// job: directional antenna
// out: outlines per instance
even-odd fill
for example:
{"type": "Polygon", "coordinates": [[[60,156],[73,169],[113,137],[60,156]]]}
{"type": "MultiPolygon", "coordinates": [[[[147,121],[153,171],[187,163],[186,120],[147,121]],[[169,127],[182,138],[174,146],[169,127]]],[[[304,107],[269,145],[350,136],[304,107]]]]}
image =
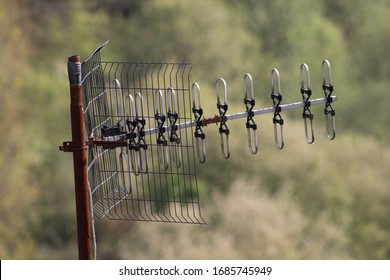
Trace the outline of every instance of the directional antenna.
{"type": "MultiPolygon", "coordinates": [[[[91,194],[94,215],[100,218],[105,217],[113,220],[146,221],[199,224],[206,224],[201,215],[196,167],[197,163],[206,164],[206,126],[213,123],[218,124],[221,154],[224,159],[231,159],[229,121],[242,119],[247,131],[247,142],[250,154],[257,156],[261,154],[260,127],[255,121],[256,116],[269,114],[274,115],[267,120],[274,124],[275,147],[282,150],[286,142],[283,128],[286,124],[283,117],[288,110],[303,108],[304,134],[307,143],[312,144],[314,140],[313,114],[310,109],[314,105],[324,104],[326,136],[333,141],[336,135],[334,102],[338,99],[332,95],[333,89],[330,61],[326,60],[322,61],[322,87],[325,97],[313,99],[308,65],[302,63],[300,69],[300,86],[297,90],[297,97],[301,95],[301,101],[287,104],[283,103],[280,72],[275,68],[270,71],[270,107],[256,109],[254,80],[249,72],[243,75],[243,112],[230,114],[228,103],[228,83],[221,77],[217,79],[215,84],[216,102],[216,114],[206,118],[201,103],[201,86],[197,83],[190,82],[191,64],[183,63],[139,62],[102,62],[99,54],[104,44],[91,54],[81,65],[82,102],[86,139],[74,137],[72,142],[66,142],[61,146],[62,150],[76,153],[80,149],[88,149],[88,184],[91,194]]],[[[72,73],[73,63],[68,67],[72,73]]]]}

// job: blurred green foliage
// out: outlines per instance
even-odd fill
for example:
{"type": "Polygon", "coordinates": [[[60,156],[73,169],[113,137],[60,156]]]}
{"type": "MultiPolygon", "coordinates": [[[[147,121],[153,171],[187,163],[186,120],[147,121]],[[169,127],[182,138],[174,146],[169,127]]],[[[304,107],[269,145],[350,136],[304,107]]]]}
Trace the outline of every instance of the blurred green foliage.
{"type": "Polygon", "coordinates": [[[184,61],[193,63],[192,80],[201,83],[204,110],[211,115],[216,111],[213,89],[216,78],[225,77],[229,88],[229,112],[242,112],[242,76],[249,71],[254,78],[256,106],[270,106],[269,77],[271,68],[277,67],[281,74],[284,102],[299,101],[299,65],[305,61],[310,67],[314,97],[321,96],[321,60],[327,58],[332,64],[335,93],[340,100],[335,104],[338,134],[334,143],[326,140],[321,108],[314,108],[316,140],[313,146],[305,145],[303,124],[299,113],[286,113],[286,147],[282,152],[274,149],[272,124],[266,116],[255,119],[259,126],[260,152],[254,157],[248,151],[244,121],[231,122],[232,157],[227,162],[221,158],[216,129],[206,128],[208,162],[198,168],[203,215],[209,226],[170,225],[97,221],[98,257],[105,259],[207,258],[230,259],[390,259],[390,195],[388,167],[390,163],[390,134],[387,129],[390,112],[386,107],[390,100],[388,92],[390,71],[388,60],[390,2],[385,0],[353,0],[240,1],[226,0],[204,1],[155,0],[75,1],[53,0],[0,0],[0,61],[3,66],[0,70],[0,259],[68,259],[77,258],[73,180],[71,156],[58,152],[58,145],[70,137],[69,102],[66,62],[67,55],[80,54],[83,58],[109,38],[111,43],[103,49],[103,60],[184,61]]]}

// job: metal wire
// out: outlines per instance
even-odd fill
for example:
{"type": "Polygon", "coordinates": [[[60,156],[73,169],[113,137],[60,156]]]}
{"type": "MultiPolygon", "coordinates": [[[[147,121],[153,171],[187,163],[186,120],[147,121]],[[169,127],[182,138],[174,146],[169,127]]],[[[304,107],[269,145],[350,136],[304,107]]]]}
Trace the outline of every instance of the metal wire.
{"type": "Polygon", "coordinates": [[[89,146],[89,183],[91,188],[94,214],[100,218],[104,217],[115,220],[148,221],[163,222],[205,224],[201,214],[196,174],[193,129],[180,130],[176,123],[186,123],[192,120],[191,112],[190,73],[193,65],[182,63],[109,62],[101,62],[99,48],[82,65],[84,111],[87,133],[91,139],[106,141],[122,141],[126,144],[117,149],[96,145],[89,146]],[[160,144],[156,143],[156,133],[144,133],[148,130],[164,132],[170,131],[170,141],[165,145],[164,168],[161,168],[160,144]],[[168,120],[168,112],[170,112],[170,121],[159,127],[156,118],[157,112],[159,118],[168,120]],[[159,100],[154,98],[157,91],[159,100]],[[158,107],[159,111],[154,110],[158,107]]]}

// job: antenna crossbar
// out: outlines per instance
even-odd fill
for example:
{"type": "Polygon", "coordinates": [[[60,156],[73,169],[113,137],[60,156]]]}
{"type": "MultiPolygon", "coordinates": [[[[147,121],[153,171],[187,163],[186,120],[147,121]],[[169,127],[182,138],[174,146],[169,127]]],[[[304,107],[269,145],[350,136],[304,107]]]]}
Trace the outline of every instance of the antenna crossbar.
{"type": "MultiPolygon", "coordinates": [[[[88,145],[90,146],[101,146],[105,148],[113,148],[122,147],[126,146],[126,134],[121,134],[123,135],[118,135],[106,137],[102,139],[95,139],[94,137],[90,137],[88,145]]],[[[302,101],[292,103],[280,105],[280,110],[285,111],[299,108],[303,108],[306,104],[302,101]]],[[[275,112],[275,107],[267,107],[265,108],[256,109],[252,111],[254,116],[268,114],[275,112]]],[[[204,127],[210,124],[216,124],[220,122],[220,116],[216,116],[202,119],[201,122],[201,126],[204,127]]],[[[240,112],[224,116],[227,121],[232,120],[242,119],[247,117],[247,112],[240,112]]],[[[195,120],[194,121],[179,123],[177,125],[177,129],[183,129],[196,126],[197,124],[195,120]]],[[[310,105],[316,105],[328,102],[327,98],[318,98],[310,101],[310,105]]],[[[159,128],[151,128],[144,131],[144,135],[151,135],[159,133],[159,128]]],[[[172,130],[172,126],[166,125],[163,129],[168,132],[172,130]]],[[[332,103],[337,100],[337,96],[331,96],[332,103]]],[[[139,136],[139,132],[133,132],[138,136],[139,136]]]]}

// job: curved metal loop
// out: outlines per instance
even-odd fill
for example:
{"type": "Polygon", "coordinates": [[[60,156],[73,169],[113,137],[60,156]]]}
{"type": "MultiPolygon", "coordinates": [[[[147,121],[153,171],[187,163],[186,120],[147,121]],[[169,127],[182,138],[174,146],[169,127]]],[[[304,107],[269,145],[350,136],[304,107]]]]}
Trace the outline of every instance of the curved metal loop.
{"type": "Polygon", "coordinates": [[[226,125],[226,117],[225,115],[228,109],[227,100],[227,86],[226,81],[222,78],[218,78],[216,81],[216,91],[217,103],[217,107],[219,111],[220,123],[219,134],[220,132],[220,143],[221,147],[222,155],[224,159],[229,159],[230,155],[229,130],[226,125]],[[224,95],[224,99],[222,104],[221,102],[219,92],[219,85],[221,82],[223,86],[224,95]]]}
{"type": "Polygon", "coordinates": [[[176,168],[180,168],[181,167],[182,157],[181,150],[179,146],[180,145],[171,145],[171,155],[172,161],[174,165],[176,168]]]}
{"type": "Polygon", "coordinates": [[[171,87],[170,86],[167,90],[168,105],[168,112],[170,112],[176,114],[178,113],[178,103],[177,96],[174,89],[171,87]]]}
{"type": "Polygon", "coordinates": [[[169,156],[167,146],[165,145],[158,144],[157,147],[158,158],[160,165],[160,167],[162,171],[166,171],[168,169],[169,165],[169,156]]]}
{"type": "Polygon", "coordinates": [[[199,137],[196,137],[196,149],[197,153],[198,161],[202,164],[206,162],[206,150],[205,137],[201,138],[202,152],[201,154],[200,149],[200,144],[199,137]]]}
{"type": "Polygon", "coordinates": [[[130,160],[132,171],[135,176],[138,176],[141,172],[141,165],[140,150],[138,149],[136,150],[130,150],[130,160]]]}
{"type": "Polygon", "coordinates": [[[201,92],[200,87],[198,83],[194,82],[192,85],[191,91],[192,95],[192,102],[193,108],[195,108],[202,109],[201,102],[201,92]],[[197,92],[198,106],[196,106],[195,89],[196,87],[197,92]]]}
{"type": "Polygon", "coordinates": [[[224,159],[229,159],[230,155],[230,149],[229,134],[226,134],[220,133],[220,139],[222,155],[224,159]],[[224,142],[226,142],[226,153],[225,150],[225,146],[224,142]],[[224,139],[223,135],[225,135],[225,141],[224,141],[223,137],[224,139]]]}
{"type": "Polygon", "coordinates": [[[305,133],[305,137],[308,144],[313,144],[315,139],[314,136],[313,119],[313,115],[310,110],[309,107],[310,107],[310,103],[309,99],[311,95],[310,78],[309,68],[308,68],[307,64],[303,63],[300,68],[301,93],[302,95],[303,101],[305,104],[303,111],[304,127],[305,133]],[[310,136],[309,133],[308,126],[308,122],[308,118],[310,122],[310,136]],[[306,83],[307,87],[305,87],[305,77],[303,76],[306,76],[306,83]],[[305,71],[306,75],[303,75],[305,71]]]}
{"type": "Polygon", "coordinates": [[[148,161],[146,145],[144,139],[140,145],[140,148],[142,149],[138,149],[139,150],[134,153],[136,153],[136,157],[138,168],[138,175],[140,172],[144,174],[148,173],[148,161]],[[142,150],[144,151],[142,152],[141,150],[142,150]],[[145,147],[142,147],[143,146],[145,147]]]}
{"type": "Polygon", "coordinates": [[[312,136],[309,136],[308,126],[308,122],[307,120],[308,118],[304,118],[304,127],[306,140],[308,144],[313,144],[315,139],[314,136],[313,119],[314,118],[309,118],[310,121],[310,135],[312,136]]]}
{"type": "Polygon", "coordinates": [[[136,109],[135,105],[134,98],[131,94],[126,95],[125,110],[126,119],[130,121],[134,121],[136,118],[136,109]]]}
{"type": "Polygon", "coordinates": [[[248,97],[247,90],[247,79],[249,79],[250,89],[250,91],[251,95],[250,100],[254,100],[254,89],[252,76],[248,73],[247,72],[244,76],[244,98],[249,99],[248,97]]]}
{"type": "Polygon", "coordinates": [[[136,176],[140,175],[141,169],[139,155],[139,146],[136,140],[136,135],[135,130],[139,126],[137,125],[138,121],[137,120],[138,116],[134,98],[131,94],[126,95],[125,109],[126,119],[129,129],[129,159],[133,174],[136,176]]]}
{"type": "Polygon", "coordinates": [[[161,89],[159,89],[155,91],[155,100],[154,98],[155,104],[155,114],[158,114],[159,116],[163,116],[163,112],[165,112],[165,101],[163,93],[161,89]]]}
{"type": "Polygon", "coordinates": [[[323,88],[327,101],[324,112],[325,112],[325,117],[326,129],[327,137],[331,140],[335,139],[336,135],[335,115],[335,111],[331,103],[332,103],[331,95],[333,91],[332,77],[331,70],[330,62],[329,61],[325,59],[322,63],[322,72],[323,88]],[[326,81],[326,71],[328,75],[328,84],[326,81]],[[331,121],[329,115],[331,115],[331,121]]]}
{"type": "Polygon", "coordinates": [[[165,101],[164,96],[162,90],[159,89],[155,91],[155,100],[154,98],[155,106],[155,117],[156,125],[158,129],[157,148],[158,157],[160,165],[160,167],[162,171],[166,171],[168,169],[169,165],[169,154],[167,148],[167,142],[164,135],[165,129],[163,125],[165,121],[165,116],[163,113],[165,110],[165,101]]]}
{"type": "Polygon", "coordinates": [[[136,156],[138,168],[138,170],[142,173],[146,174],[148,171],[148,165],[147,146],[144,139],[144,127],[146,122],[144,118],[144,101],[143,97],[141,93],[137,92],[135,96],[135,106],[137,123],[138,141],[138,148],[136,151],[136,156]],[[139,111],[139,109],[141,111],[141,115],[139,111]],[[142,148],[143,152],[142,154],[141,150],[142,148]]]}
{"type": "Polygon", "coordinates": [[[247,110],[247,121],[246,125],[247,129],[248,143],[249,149],[252,154],[256,154],[258,151],[258,145],[257,126],[254,122],[252,118],[254,114],[252,110],[255,104],[254,96],[254,92],[253,81],[252,76],[248,73],[247,72],[244,76],[244,102],[246,106],[247,110]],[[248,99],[247,82],[248,78],[249,79],[250,89],[251,96],[248,99]],[[252,137],[254,142],[254,146],[253,148],[252,141],[252,137]],[[251,130],[254,132],[251,134],[251,130]],[[251,135],[252,134],[253,134],[253,137],[251,135]]]}
{"type": "Polygon", "coordinates": [[[322,80],[324,85],[326,85],[332,86],[332,78],[330,62],[326,59],[322,61],[322,80]],[[326,80],[326,76],[325,65],[326,65],[328,75],[328,79],[329,83],[327,85],[326,80]]]}
{"type": "Polygon", "coordinates": [[[279,143],[279,140],[277,130],[277,126],[275,122],[274,125],[274,132],[275,140],[275,144],[278,149],[283,149],[284,145],[284,136],[283,125],[280,125],[280,129],[281,143],[279,143]]]}
{"type": "Polygon", "coordinates": [[[112,85],[110,89],[113,89],[113,92],[110,92],[112,96],[110,97],[113,99],[114,105],[113,103],[115,114],[115,116],[117,120],[117,123],[119,127],[121,132],[124,132],[125,130],[124,114],[123,111],[124,111],[122,95],[122,90],[121,85],[118,79],[115,79],[112,81],[112,85]],[[118,99],[119,101],[119,107],[118,104],[118,99]]]}
{"type": "Polygon", "coordinates": [[[172,161],[174,165],[176,168],[180,168],[181,166],[182,157],[181,150],[179,146],[180,142],[180,138],[178,137],[176,133],[177,127],[176,122],[178,118],[178,103],[177,96],[173,88],[169,87],[167,91],[168,105],[168,116],[170,121],[171,129],[170,143],[176,143],[171,145],[171,155],[172,161]]]}
{"type": "Polygon", "coordinates": [[[300,73],[301,89],[305,89],[309,90],[311,89],[310,82],[310,76],[309,69],[306,63],[302,63],[300,67],[300,73]],[[306,74],[306,83],[307,87],[305,87],[304,71],[306,74]]]}
{"type": "Polygon", "coordinates": [[[326,130],[327,136],[329,140],[334,140],[336,136],[336,131],[335,116],[333,113],[331,116],[331,121],[328,119],[330,119],[329,114],[326,114],[325,116],[326,130]]]}
{"type": "Polygon", "coordinates": [[[219,93],[219,83],[222,82],[224,89],[224,100],[223,104],[226,105],[227,105],[227,86],[226,81],[222,78],[218,78],[216,81],[216,95],[218,104],[221,104],[219,93]]]}
{"type": "Polygon", "coordinates": [[[274,132],[275,144],[278,149],[283,149],[284,145],[284,134],[283,129],[284,121],[282,117],[280,115],[281,108],[280,107],[280,103],[282,99],[281,90],[280,75],[278,70],[274,68],[271,71],[271,97],[273,101],[274,105],[274,116],[273,120],[274,126],[274,132]],[[280,128],[280,142],[279,139],[277,129],[277,124],[279,124],[280,128]],[[274,82],[276,76],[277,89],[277,93],[275,93],[275,84],[274,82]]]}
{"type": "Polygon", "coordinates": [[[132,192],[131,181],[130,171],[129,160],[128,156],[126,152],[122,147],[120,154],[119,154],[120,178],[122,185],[125,190],[126,194],[130,194],[132,192]],[[126,171],[125,168],[125,164],[126,166],[126,171]],[[127,177],[126,175],[127,173],[127,177]]]}
{"type": "Polygon", "coordinates": [[[277,86],[277,91],[278,95],[281,95],[281,89],[280,76],[279,71],[275,68],[274,67],[271,71],[271,93],[274,94],[275,92],[274,80],[274,76],[276,76],[277,86]]]}
{"type": "Polygon", "coordinates": [[[144,100],[142,94],[139,92],[137,92],[134,99],[136,118],[139,119],[144,120],[144,100]]]}
{"type": "Polygon", "coordinates": [[[253,129],[253,133],[249,132],[252,130],[249,128],[247,130],[248,145],[249,149],[252,154],[256,154],[258,151],[258,138],[256,130],[253,129]],[[254,148],[252,145],[252,138],[251,133],[253,136],[254,148]]]}
{"type": "Polygon", "coordinates": [[[206,159],[206,154],[205,135],[203,131],[202,130],[201,118],[203,114],[203,110],[201,104],[201,93],[199,84],[195,82],[192,85],[191,91],[192,95],[192,99],[193,111],[195,118],[196,124],[195,133],[194,133],[196,140],[196,149],[198,160],[201,164],[205,163],[206,159]],[[195,88],[197,92],[198,106],[196,106],[195,90],[195,88]],[[202,146],[202,152],[201,154],[200,143],[201,142],[202,146]],[[200,141],[199,142],[199,138],[202,140],[200,141]]]}

